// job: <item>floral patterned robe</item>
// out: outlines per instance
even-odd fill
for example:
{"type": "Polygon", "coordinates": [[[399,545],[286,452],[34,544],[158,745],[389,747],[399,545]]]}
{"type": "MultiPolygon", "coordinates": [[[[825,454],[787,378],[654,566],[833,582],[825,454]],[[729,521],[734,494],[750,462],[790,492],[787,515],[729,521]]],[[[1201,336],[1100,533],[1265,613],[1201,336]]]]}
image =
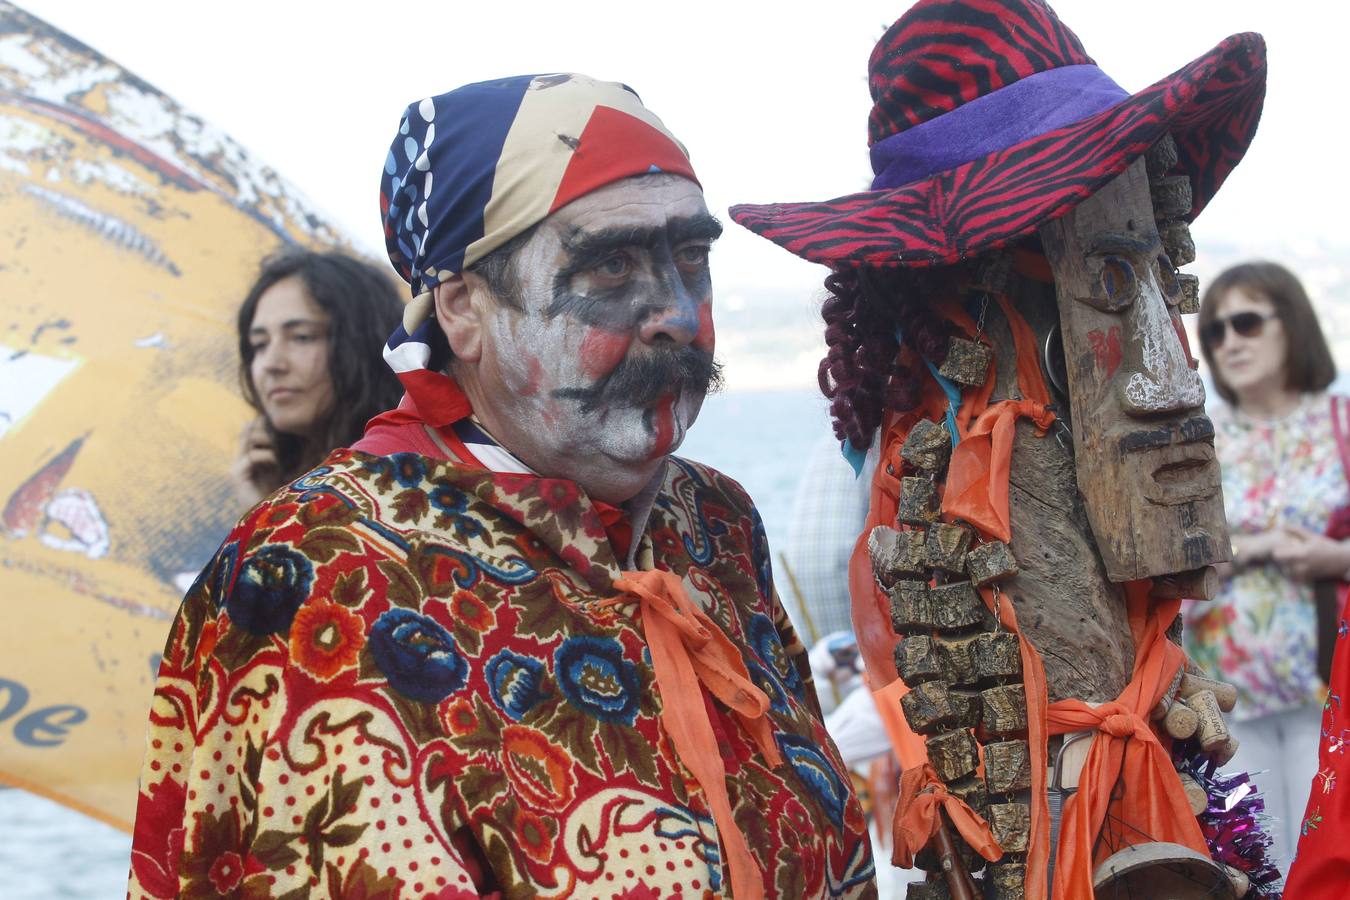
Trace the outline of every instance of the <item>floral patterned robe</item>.
{"type": "MultiPolygon", "coordinates": [[[[722,896],[728,883],[704,793],[678,758],[660,720],[661,705],[635,604],[612,588],[620,570],[595,509],[572,481],[488,472],[411,453],[378,456],[340,449],[316,470],[255,508],[234,530],[188,593],[173,626],[155,690],[132,855],[131,897],[475,897],[484,872],[504,897],[664,898],[722,896]]],[[[769,558],[759,515],[738,485],[708,468],[672,458],[635,555],[639,567],[670,570],[741,650],[751,676],[771,700],[770,720],[784,763],[771,769],[732,714],[705,696],[724,761],[734,815],[764,873],[766,897],[875,897],[865,821],[847,773],[821,723],[804,655],[772,588],[769,558]]]]}

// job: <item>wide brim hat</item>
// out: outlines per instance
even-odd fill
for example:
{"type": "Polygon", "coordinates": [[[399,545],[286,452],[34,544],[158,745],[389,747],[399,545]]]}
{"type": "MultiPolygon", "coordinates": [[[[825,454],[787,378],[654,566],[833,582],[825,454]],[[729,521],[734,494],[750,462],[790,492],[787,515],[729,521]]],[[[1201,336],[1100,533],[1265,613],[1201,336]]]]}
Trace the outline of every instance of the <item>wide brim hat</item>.
{"type": "Polygon", "coordinates": [[[947,265],[1006,246],[1085,201],[1170,132],[1179,158],[1168,174],[1190,176],[1193,204],[1185,220],[1196,218],[1243,156],[1255,133],[1265,96],[1265,43],[1259,34],[1239,33],[1146,89],[1130,95],[1097,67],[1074,34],[1040,0],[922,0],[886,31],[869,60],[869,84],[874,102],[869,124],[874,189],[821,202],[738,204],[730,209],[732,220],[805,259],[835,268],[947,265]]]}

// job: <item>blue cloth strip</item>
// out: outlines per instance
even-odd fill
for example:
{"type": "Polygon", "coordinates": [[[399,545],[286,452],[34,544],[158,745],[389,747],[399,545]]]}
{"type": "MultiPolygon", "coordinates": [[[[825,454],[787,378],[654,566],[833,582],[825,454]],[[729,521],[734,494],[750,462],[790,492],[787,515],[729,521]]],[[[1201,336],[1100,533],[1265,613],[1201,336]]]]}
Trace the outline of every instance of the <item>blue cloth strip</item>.
{"type": "Polygon", "coordinates": [[[961,391],[954,382],[941,375],[936,367],[928,360],[924,359],[925,364],[932,375],[942,389],[948,401],[944,422],[951,436],[953,449],[959,444],[960,438],[956,418],[956,411],[960,408],[962,401],[961,391]]]}
{"type": "MultiPolygon", "coordinates": [[[[946,396],[948,404],[944,419],[944,423],[950,433],[953,449],[959,444],[960,437],[956,419],[956,414],[962,403],[961,389],[954,382],[941,375],[936,367],[928,360],[924,359],[925,365],[946,396]]],[[[859,449],[846,439],[841,444],[841,454],[854,470],[855,478],[861,475],[867,452],[859,449]]],[[[895,334],[898,345],[903,343],[903,332],[897,327],[895,334]]]]}

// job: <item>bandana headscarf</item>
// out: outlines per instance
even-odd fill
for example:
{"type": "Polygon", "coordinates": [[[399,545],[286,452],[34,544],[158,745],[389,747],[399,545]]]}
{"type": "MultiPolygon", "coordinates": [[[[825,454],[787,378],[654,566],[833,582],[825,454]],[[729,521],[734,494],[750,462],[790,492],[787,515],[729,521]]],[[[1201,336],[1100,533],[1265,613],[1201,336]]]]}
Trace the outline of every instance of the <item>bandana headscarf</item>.
{"type": "Polygon", "coordinates": [[[425,381],[447,362],[447,347],[434,318],[429,292],[440,282],[460,272],[571,201],[615,181],[637,175],[668,172],[698,182],[684,148],[628,86],[572,73],[518,76],[472,84],[408,105],[390,149],[381,178],[380,200],[389,259],[415,295],[383,354],[415,399],[425,381]]]}

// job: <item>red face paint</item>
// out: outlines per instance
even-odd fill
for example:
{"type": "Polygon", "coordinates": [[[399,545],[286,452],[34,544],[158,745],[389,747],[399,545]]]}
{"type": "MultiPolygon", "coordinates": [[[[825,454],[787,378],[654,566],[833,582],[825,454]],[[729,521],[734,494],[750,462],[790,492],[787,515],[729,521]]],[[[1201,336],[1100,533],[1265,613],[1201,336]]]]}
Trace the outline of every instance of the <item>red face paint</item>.
{"type": "Polygon", "coordinates": [[[1105,372],[1107,378],[1112,377],[1119,367],[1123,359],[1120,326],[1112,326],[1105,333],[1100,330],[1092,330],[1087,335],[1095,360],[1097,367],[1105,372]]]}
{"type": "Polygon", "coordinates": [[[580,350],[582,371],[590,378],[597,379],[611,372],[627,354],[632,341],[632,336],[594,328],[588,328],[583,339],[580,350]]]}
{"type": "Polygon", "coordinates": [[[698,331],[692,343],[695,348],[707,352],[712,352],[715,344],[715,330],[712,318],[711,303],[704,303],[699,306],[698,316],[699,324],[698,331]]]}
{"type": "Polygon", "coordinates": [[[648,459],[655,459],[665,456],[669,451],[673,443],[673,409],[676,397],[670,393],[666,393],[659,398],[652,412],[652,425],[655,439],[653,449],[648,459]]]}

